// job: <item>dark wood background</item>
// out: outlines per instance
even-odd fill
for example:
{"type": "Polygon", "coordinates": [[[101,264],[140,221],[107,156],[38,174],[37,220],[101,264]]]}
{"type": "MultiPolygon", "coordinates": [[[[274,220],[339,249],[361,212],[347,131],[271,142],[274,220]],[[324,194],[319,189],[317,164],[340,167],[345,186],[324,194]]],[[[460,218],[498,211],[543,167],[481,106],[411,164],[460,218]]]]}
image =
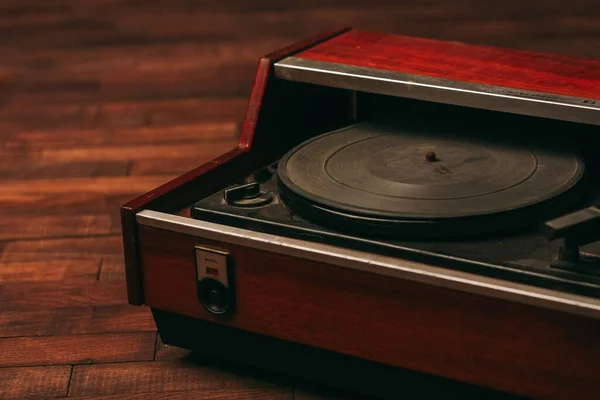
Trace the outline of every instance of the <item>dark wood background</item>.
{"type": "Polygon", "coordinates": [[[314,399],[328,398],[322,389],[308,389],[295,382],[249,370],[238,370],[161,344],[148,309],[126,304],[118,205],[206,161],[235,146],[259,56],[319,31],[346,25],[373,30],[600,58],[600,4],[595,0],[538,0],[534,1],[354,0],[205,0],[0,0],[0,399],[67,397],[92,399],[314,399]]]}

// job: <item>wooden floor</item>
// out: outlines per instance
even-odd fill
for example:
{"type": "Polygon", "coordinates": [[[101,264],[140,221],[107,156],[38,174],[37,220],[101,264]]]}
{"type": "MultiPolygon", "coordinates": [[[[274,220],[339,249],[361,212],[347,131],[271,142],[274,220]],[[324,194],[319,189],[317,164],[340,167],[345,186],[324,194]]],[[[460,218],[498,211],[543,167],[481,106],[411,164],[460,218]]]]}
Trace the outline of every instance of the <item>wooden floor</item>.
{"type": "Polygon", "coordinates": [[[268,0],[164,0],[0,0],[0,399],[66,397],[92,399],[311,399],[328,398],[321,389],[307,389],[291,381],[230,368],[161,344],[148,309],[127,305],[118,212],[119,204],[230,149],[236,142],[258,57],[305,36],[342,25],[431,37],[593,57],[600,56],[600,6],[596,0],[483,1],[479,0],[448,1],[268,0]]]}

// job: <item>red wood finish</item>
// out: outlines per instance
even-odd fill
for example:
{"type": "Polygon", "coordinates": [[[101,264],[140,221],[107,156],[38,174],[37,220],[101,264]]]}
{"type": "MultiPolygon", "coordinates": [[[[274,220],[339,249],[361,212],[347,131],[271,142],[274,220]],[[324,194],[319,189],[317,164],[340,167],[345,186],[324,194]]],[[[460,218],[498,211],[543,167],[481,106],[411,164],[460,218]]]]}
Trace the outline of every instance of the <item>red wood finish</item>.
{"type": "Polygon", "coordinates": [[[140,225],[140,238],[143,261],[146,302],[151,307],[204,319],[249,331],[377,361],[537,398],[594,399],[600,391],[600,373],[596,365],[600,356],[600,321],[475,295],[274,254],[249,248],[218,243],[191,236],[140,225]],[[192,250],[194,245],[212,246],[229,250],[235,262],[237,313],[225,318],[214,317],[205,311],[196,297],[195,270],[192,250]]]}
{"type": "Polygon", "coordinates": [[[505,49],[486,46],[478,46],[455,42],[450,42],[388,34],[374,33],[352,30],[295,55],[296,57],[400,72],[475,83],[572,96],[600,100],[600,60],[584,59],[566,56],[526,51],[505,49]]]}
{"type": "MultiPolygon", "coordinates": [[[[128,293],[128,299],[131,304],[138,305],[144,304],[144,294],[137,242],[137,227],[134,215],[144,209],[151,208],[171,211],[192,203],[195,199],[212,192],[223,182],[230,182],[250,172],[260,164],[269,160],[269,153],[250,152],[252,142],[258,131],[257,126],[260,120],[266,118],[261,113],[270,81],[272,64],[282,58],[293,54],[350,29],[342,28],[314,36],[272,53],[260,59],[246,116],[238,146],[227,153],[151,191],[128,202],[121,207],[121,221],[128,293]]],[[[265,142],[277,136],[278,132],[268,129],[262,129],[261,134],[265,142]]],[[[277,110],[271,110],[268,117],[277,118],[277,110]]],[[[279,143],[285,144],[287,139],[279,138],[279,143]]],[[[286,94],[293,96],[292,90],[286,94]]],[[[276,88],[271,91],[282,92],[276,88]]],[[[266,150],[274,146],[268,146],[266,150]]]]}

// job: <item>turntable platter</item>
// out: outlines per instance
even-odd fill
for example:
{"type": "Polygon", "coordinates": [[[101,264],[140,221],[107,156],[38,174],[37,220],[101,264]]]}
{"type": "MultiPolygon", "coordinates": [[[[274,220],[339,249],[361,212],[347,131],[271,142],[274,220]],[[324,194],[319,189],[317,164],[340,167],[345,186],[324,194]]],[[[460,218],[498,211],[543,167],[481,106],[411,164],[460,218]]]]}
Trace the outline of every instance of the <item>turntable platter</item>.
{"type": "Polygon", "coordinates": [[[356,221],[362,218],[372,226],[376,220],[386,223],[408,223],[479,218],[483,223],[486,217],[522,210],[533,213],[536,206],[561,199],[569,193],[569,203],[577,199],[573,190],[580,183],[584,170],[583,160],[573,152],[555,152],[531,144],[492,140],[490,135],[455,135],[404,128],[395,121],[368,121],[316,137],[292,149],[279,163],[278,174],[282,191],[292,207],[300,202],[303,208],[334,219],[343,214],[356,221]]]}

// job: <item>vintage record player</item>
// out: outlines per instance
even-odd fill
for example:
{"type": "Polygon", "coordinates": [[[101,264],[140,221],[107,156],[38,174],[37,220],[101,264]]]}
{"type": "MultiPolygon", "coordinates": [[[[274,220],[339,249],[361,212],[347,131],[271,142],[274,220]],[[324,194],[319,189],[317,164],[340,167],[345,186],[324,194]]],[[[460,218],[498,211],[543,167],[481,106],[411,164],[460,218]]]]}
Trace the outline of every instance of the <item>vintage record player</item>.
{"type": "Polygon", "coordinates": [[[540,398],[597,398],[600,391],[600,95],[600,61],[345,29],[316,36],[261,58],[238,147],[121,207],[129,303],[151,307],[163,342],[225,359],[383,398],[396,399],[405,394],[490,397],[517,396],[540,398]]]}

